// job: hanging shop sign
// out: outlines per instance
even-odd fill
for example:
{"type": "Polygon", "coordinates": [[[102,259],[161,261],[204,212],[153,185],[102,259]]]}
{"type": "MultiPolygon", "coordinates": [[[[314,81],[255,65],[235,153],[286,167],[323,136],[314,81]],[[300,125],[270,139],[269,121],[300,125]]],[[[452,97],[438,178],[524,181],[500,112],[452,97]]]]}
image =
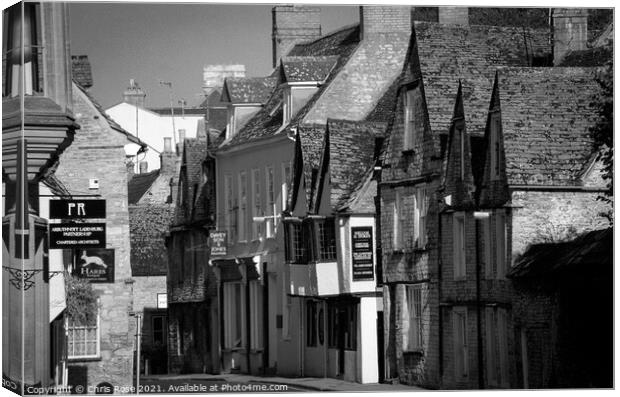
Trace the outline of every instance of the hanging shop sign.
{"type": "Polygon", "coordinates": [[[210,231],[210,238],[211,246],[210,252],[211,256],[223,256],[227,255],[227,233],[224,231],[210,231]]]}
{"type": "Polygon", "coordinates": [[[49,224],[50,236],[50,249],[64,249],[87,248],[105,248],[106,244],[106,223],[61,223],[59,224],[49,224]]]}
{"type": "Polygon", "coordinates": [[[102,199],[74,200],[68,200],[63,199],[59,200],[50,200],[49,203],[50,219],[102,219],[106,217],[106,201],[102,199]]]}
{"type": "Polygon", "coordinates": [[[352,265],[353,281],[369,280],[374,280],[373,261],[373,246],[372,227],[351,227],[352,245],[352,265]]]}
{"type": "Polygon", "coordinates": [[[73,271],[73,275],[91,282],[100,283],[114,283],[114,249],[97,249],[80,249],[76,251],[75,265],[73,271]]]}

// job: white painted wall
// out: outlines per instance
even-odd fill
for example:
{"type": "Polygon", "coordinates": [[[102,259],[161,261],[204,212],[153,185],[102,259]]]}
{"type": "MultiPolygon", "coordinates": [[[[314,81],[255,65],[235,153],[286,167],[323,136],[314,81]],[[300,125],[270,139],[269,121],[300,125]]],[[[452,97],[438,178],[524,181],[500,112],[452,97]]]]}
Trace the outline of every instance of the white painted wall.
{"type": "MultiPolygon", "coordinates": [[[[145,155],[140,155],[138,160],[144,160],[148,162],[148,171],[160,168],[160,164],[159,153],[163,151],[164,141],[164,137],[173,137],[172,128],[172,117],[169,115],[161,115],[152,111],[127,103],[123,102],[107,109],[106,113],[123,128],[149,145],[149,149],[145,155]]],[[[185,130],[185,138],[195,138],[196,136],[199,120],[204,119],[204,115],[184,115],[175,113],[174,120],[177,141],[179,138],[178,130],[185,130]]]]}
{"type": "Polygon", "coordinates": [[[377,298],[373,296],[368,297],[361,297],[359,308],[357,359],[358,363],[357,367],[358,371],[357,378],[360,383],[377,383],[379,378],[378,369],[377,330],[376,326],[377,320],[377,298]]]}

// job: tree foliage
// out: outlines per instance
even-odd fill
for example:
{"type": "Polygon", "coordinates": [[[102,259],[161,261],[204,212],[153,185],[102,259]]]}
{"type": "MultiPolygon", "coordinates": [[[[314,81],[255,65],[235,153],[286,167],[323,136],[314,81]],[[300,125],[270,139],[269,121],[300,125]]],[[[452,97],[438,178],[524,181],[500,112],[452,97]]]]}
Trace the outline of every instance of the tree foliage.
{"type": "Polygon", "coordinates": [[[97,298],[90,283],[86,280],[66,274],[65,276],[66,296],[66,311],[69,321],[75,324],[84,325],[92,325],[96,322],[97,310],[97,298]]]}
{"type": "Polygon", "coordinates": [[[595,124],[591,127],[590,132],[594,142],[594,149],[600,153],[600,159],[603,164],[603,179],[607,182],[605,195],[600,197],[600,199],[612,204],[613,194],[613,61],[611,60],[598,72],[597,79],[600,89],[594,96],[591,104],[596,110],[598,118],[595,124]]]}

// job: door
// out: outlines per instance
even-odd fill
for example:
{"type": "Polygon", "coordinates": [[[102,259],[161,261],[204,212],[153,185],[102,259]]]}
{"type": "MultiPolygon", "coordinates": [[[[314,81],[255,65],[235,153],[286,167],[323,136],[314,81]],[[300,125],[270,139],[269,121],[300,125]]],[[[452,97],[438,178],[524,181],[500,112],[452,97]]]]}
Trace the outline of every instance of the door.
{"type": "Polygon", "coordinates": [[[347,325],[347,312],[341,307],[337,307],[337,336],[338,358],[338,374],[343,377],[345,370],[345,346],[347,325]]]}
{"type": "Polygon", "coordinates": [[[385,361],[384,336],[384,324],[383,311],[377,311],[377,335],[378,363],[379,383],[383,383],[385,379],[385,361]]]}

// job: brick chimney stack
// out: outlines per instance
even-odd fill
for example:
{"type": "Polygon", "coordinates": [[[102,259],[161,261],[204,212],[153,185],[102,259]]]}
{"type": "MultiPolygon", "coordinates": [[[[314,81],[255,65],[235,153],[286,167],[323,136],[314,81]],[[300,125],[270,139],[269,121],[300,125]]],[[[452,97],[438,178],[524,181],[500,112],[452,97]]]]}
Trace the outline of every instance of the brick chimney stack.
{"type": "Polygon", "coordinates": [[[127,103],[135,105],[139,107],[145,107],[145,100],[146,94],[134,79],[130,79],[130,84],[128,88],[123,92],[123,101],[127,103]]]}
{"type": "Polygon", "coordinates": [[[468,7],[438,7],[438,21],[440,24],[461,25],[466,26],[469,24],[468,7]]]}
{"type": "Polygon", "coordinates": [[[143,174],[148,172],[148,162],[146,161],[140,161],[139,166],[139,170],[140,174],[143,174]]]}
{"type": "Polygon", "coordinates": [[[320,7],[316,7],[297,5],[279,5],[272,8],[272,66],[276,67],[281,57],[287,55],[294,45],[300,42],[313,40],[321,37],[320,7]]]}
{"type": "Polygon", "coordinates": [[[78,84],[85,89],[88,89],[92,87],[93,83],[91,66],[87,56],[85,55],[80,55],[76,56],[71,56],[72,76],[73,80],[78,84]]]}
{"type": "Polygon", "coordinates": [[[412,25],[411,14],[412,7],[408,6],[360,6],[360,38],[363,40],[371,38],[376,35],[395,33],[411,33],[411,23],[412,25]]]}
{"type": "Polygon", "coordinates": [[[170,137],[164,137],[164,149],[160,156],[160,172],[167,174],[176,174],[177,164],[177,157],[176,153],[172,149],[172,143],[170,137]]]}
{"type": "Polygon", "coordinates": [[[585,50],[587,41],[587,10],[578,8],[555,8],[552,13],[553,17],[553,49],[554,65],[558,65],[569,52],[574,51],[585,50]]]}

